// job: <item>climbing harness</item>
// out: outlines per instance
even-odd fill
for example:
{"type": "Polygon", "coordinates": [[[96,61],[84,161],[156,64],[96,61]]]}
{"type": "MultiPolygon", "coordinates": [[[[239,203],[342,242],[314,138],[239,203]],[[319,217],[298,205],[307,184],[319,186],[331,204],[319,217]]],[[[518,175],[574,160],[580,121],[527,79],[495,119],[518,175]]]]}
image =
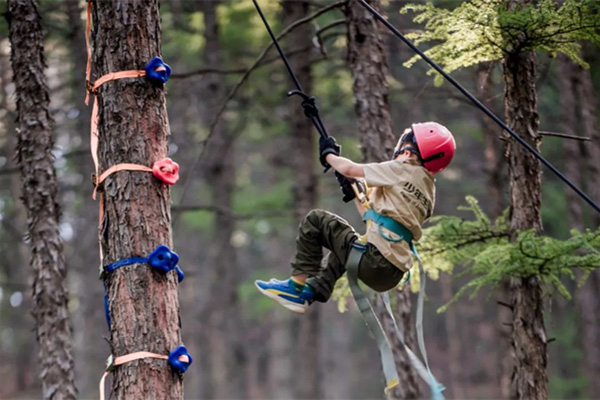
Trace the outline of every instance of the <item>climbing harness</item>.
{"type": "Polygon", "coordinates": [[[529,144],[517,134],[461,85],[425,54],[407,38],[385,18],[364,0],[357,0],[363,7],[369,11],[372,15],[389,29],[392,33],[406,44],[434,69],[439,73],[454,86],[474,104],[478,108],[491,118],[495,122],[508,133],[572,189],[593,208],[600,213],[600,206],[596,203],[547,160],[529,144]]]}
{"type": "Polygon", "coordinates": [[[377,343],[381,359],[384,374],[386,381],[385,392],[387,396],[392,389],[399,384],[399,380],[392,351],[390,345],[379,320],[376,315],[367,297],[358,284],[358,268],[362,257],[366,249],[366,245],[358,240],[352,244],[352,249],[346,264],[347,276],[350,288],[358,308],[367,326],[373,335],[377,343]]]}
{"type": "MultiPolygon", "coordinates": [[[[366,235],[363,244],[358,240],[354,243],[346,265],[350,287],[356,302],[367,325],[373,334],[377,342],[382,362],[386,384],[385,393],[389,394],[390,390],[399,384],[393,354],[380,322],[377,318],[366,296],[358,284],[358,266],[365,250],[366,240],[366,235]]],[[[259,14],[297,89],[289,92],[287,96],[298,95],[303,98],[302,104],[305,114],[313,123],[322,138],[326,138],[329,136],[321,119],[315,102],[315,98],[305,93],[268,23],[257,1],[253,0],[256,9],[259,14]]],[[[411,249],[416,253],[412,240],[412,235],[407,229],[388,217],[382,216],[372,211],[365,217],[368,223],[375,221],[379,226],[379,233],[382,226],[404,238],[399,240],[410,239],[411,249]],[[394,224],[400,225],[402,229],[398,228],[394,224]]],[[[441,387],[430,372],[427,362],[425,367],[405,344],[402,335],[397,336],[405,348],[407,348],[414,357],[408,357],[425,381],[429,383],[433,396],[435,400],[443,399],[441,392],[441,387]]],[[[366,196],[367,190],[366,185],[362,182],[352,183],[357,198],[369,209],[366,196]]],[[[422,322],[417,321],[417,330],[421,329],[421,333],[418,337],[422,354],[426,358],[424,342],[422,333],[422,322]]],[[[417,315],[417,319],[422,318],[422,309],[417,315]]],[[[424,276],[421,286],[424,290],[424,276]]],[[[423,305],[422,299],[418,304],[423,305]]],[[[418,296],[423,296],[422,291],[418,296]]],[[[392,314],[391,318],[395,321],[392,314]]]]}
{"type": "Polygon", "coordinates": [[[154,358],[167,360],[169,366],[180,375],[184,374],[193,361],[192,357],[188,352],[186,346],[180,345],[168,355],[158,354],[145,351],[141,351],[118,357],[109,356],[106,363],[106,368],[99,385],[99,394],[100,400],[105,400],[105,378],[118,366],[127,363],[145,358],[154,358]]]}
{"type": "MultiPolygon", "coordinates": [[[[119,79],[138,79],[145,76],[152,84],[161,85],[167,81],[171,73],[171,68],[159,57],[155,57],[145,66],[144,70],[131,70],[109,73],[99,78],[91,84],[91,52],[90,41],[92,1],[88,0],[87,10],[86,33],[87,64],[86,69],[86,93],[85,104],[88,105],[90,93],[94,95],[92,110],[90,133],[90,145],[94,168],[92,179],[94,185],[93,198],[96,199],[96,194],[100,189],[98,236],[99,244],[101,272],[100,277],[104,282],[104,309],[109,331],[111,324],[106,279],[109,274],[121,267],[134,264],[148,264],[153,268],[164,274],[174,270],[177,275],[178,282],[182,281],[185,277],[183,272],[177,264],[179,260],[179,256],[164,245],[160,245],[147,257],[129,257],[103,266],[103,259],[101,237],[103,226],[104,204],[104,194],[101,188],[103,182],[110,174],[122,171],[135,171],[150,172],[158,179],[166,185],[173,185],[179,180],[179,165],[168,158],[164,158],[153,163],[152,167],[130,163],[121,163],[107,168],[103,173],[99,175],[98,150],[99,135],[98,130],[98,91],[103,84],[119,79]]],[[[111,355],[107,361],[106,370],[100,381],[99,387],[100,399],[104,400],[105,396],[104,382],[107,376],[119,365],[145,358],[154,358],[167,360],[170,367],[182,377],[192,362],[192,358],[185,346],[179,346],[168,355],[159,354],[143,351],[136,352],[115,358],[111,355]]]]}
{"type": "MultiPolygon", "coordinates": [[[[392,242],[398,242],[403,241],[407,242],[413,254],[417,260],[420,271],[420,287],[417,302],[416,329],[417,333],[417,340],[424,363],[418,358],[405,342],[404,337],[397,325],[396,321],[390,306],[389,295],[385,292],[380,294],[387,312],[393,322],[396,336],[408,354],[409,360],[419,375],[429,386],[434,400],[444,400],[442,393],[444,388],[434,377],[429,367],[423,332],[423,319],[424,299],[426,276],[421,260],[413,241],[413,235],[406,227],[388,216],[381,215],[370,207],[367,196],[368,190],[365,183],[361,181],[361,185],[352,184],[356,196],[366,209],[362,219],[368,224],[375,223],[378,227],[378,233],[385,239],[392,242]],[[383,232],[382,227],[399,237],[393,238],[383,232]]],[[[366,249],[367,237],[363,234],[352,245],[352,249],[346,264],[349,284],[358,307],[364,319],[374,336],[378,346],[386,379],[386,395],[394,386],[398,379],[393,357],[382,327],[366,296],[358,284],[357,280],[360,261],[366,249]]],[[[403,283],[407,282],[410,275],[410,269],[406,278],[403,283]]]]}

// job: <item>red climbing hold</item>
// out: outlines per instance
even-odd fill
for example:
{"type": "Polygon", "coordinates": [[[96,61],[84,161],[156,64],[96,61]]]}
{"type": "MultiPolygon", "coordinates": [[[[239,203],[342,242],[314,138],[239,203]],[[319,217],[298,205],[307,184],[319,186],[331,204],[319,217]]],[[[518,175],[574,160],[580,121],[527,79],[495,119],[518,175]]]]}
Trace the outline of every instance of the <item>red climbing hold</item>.
{"type": "Polygon", "coordinates": [[[168,185],[174,185],[179,179],[179,165],[173,161],[169,158],[165,158],[165,159],[155,162],[153,166],[153,175],[157,178],[163,182],[168,185]]]}

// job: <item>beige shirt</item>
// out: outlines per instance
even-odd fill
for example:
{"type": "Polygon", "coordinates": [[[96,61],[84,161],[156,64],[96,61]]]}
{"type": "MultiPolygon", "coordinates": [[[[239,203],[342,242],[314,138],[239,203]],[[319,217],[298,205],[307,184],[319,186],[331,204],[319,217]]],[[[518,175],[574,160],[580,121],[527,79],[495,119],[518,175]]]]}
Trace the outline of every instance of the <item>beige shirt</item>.
{"type": "MultiPolygon", "coordinates": [[[[413,235],[414,240],[419,240],[422,234],[421,226],[432,214],[434,206],[435,192],[434,179],[432,175],[415,160],[401,157],[395,160],[379,163],[372,163],[364,166],[365,181],[372,190],[369,197],[369,205],[378,213],[392,218],[406,227],[413,235]]],[[[412,257],[410,247],[406,241],[394,242],[387,240],[380,235],[376,224],[371,223],[367,231],[367,241],[376,247],[386,259],[403,271],[407,271],[412,265],[412,257]]],[[[382,227],[383,234],[397,240],[398,236],[382,227]]]]}

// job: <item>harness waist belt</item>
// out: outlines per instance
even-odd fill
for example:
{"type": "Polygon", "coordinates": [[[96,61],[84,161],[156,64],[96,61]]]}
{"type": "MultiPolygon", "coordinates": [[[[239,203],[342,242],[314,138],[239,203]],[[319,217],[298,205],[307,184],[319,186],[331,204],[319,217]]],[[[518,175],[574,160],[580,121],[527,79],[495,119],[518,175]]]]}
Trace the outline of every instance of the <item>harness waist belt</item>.
{"type": "Polygon", "coordinates": [[[380,235],[386,239],[386,240],[395,242],[403,240],[407,242],[412,247],[413,234],[403,225],[390,217],[382,215],[378,213],[372,209],[368,209],[363,216],[363,221],[372,221],[378,225],[380,235]],[[400,239],[393,239],[387,236],[383,235],[381,228],[382,226],[400,237],[400,239]]]}

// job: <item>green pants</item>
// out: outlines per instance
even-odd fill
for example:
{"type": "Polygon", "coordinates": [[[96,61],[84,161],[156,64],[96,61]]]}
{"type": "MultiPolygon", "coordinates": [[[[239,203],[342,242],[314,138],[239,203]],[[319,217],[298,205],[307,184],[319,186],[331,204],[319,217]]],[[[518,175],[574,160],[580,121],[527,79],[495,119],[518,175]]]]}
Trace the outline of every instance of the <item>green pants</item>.
{"type": "MultiPolygon", "coordinates": [[[[343,218],[324,210],[312,210],[306,216],[299,226],[299,232],[297,238],[297,250],[291,261],[292,275],[305,274],[309,275],[307,282],[317,293],[316,300],[326,302],[330,297],[336,282],[346,270],[345,265],[352,248],[352,244],[358,237],[356,232],[343,218]],[[323,246],[332,252],[325,257],[323,255],[323,246]]],[[[359,279],[375,291],[382,292],[392,289],[399,283],[404,273],[383,257],[377,248],[369,243],[365,252],[360,262],[358,275],[359,279]]]]}

